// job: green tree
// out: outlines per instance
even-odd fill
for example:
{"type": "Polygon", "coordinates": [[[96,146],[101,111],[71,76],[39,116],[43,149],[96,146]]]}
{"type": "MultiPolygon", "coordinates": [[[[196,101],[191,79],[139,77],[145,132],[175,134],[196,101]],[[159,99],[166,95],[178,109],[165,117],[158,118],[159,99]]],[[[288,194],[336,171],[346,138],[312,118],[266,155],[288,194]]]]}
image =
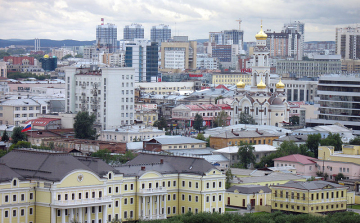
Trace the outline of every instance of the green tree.
{"type": "Polygon", "coordinates": [[[12,143],[15,144],[20,141],[26,141],[27,139],[27,137],[25,133],[20,131],[22,131],[22,128],[20,127],[15,127],[13,130],[12,137],[11,135],[12,141],[12,143]]]}
{"type": "Polygon", "coordinates": [[[245,143],[241,143],[239,147],[238,153],[239,157],[240,163],[243,167],[247,169],[249,164],[254,164],[256,160],[256,158],[254,154],[255,149],[251,144],[245,143]]]}
{"type": "Polygon", "coordinates": [[[345,179],[345,177],[343,173],[338,173],[335,177],[335,181],[338,182],[340,180],[345,179]]]}
{"type": "Polygon", "coordinates": [[[159,119],[155,121],[153,125],[154,127],[158,127],[158,129],[163,130],[165,128],[166,130],[167,126],[167,122],[165,118],[164,117],[160,117],[159,119]]]}
{"type": "Polygon", "coordinates": [[[94,114],[90,115],[89,114],[88,112],[84,111],[85,112],[80,112],[76,115],[74,125],[75,138],[84,139],[89,139],[94,140],[96,137],[96,130],[93,125],[96,119],[96,117],[94,114]]]}
{"type": "Polygon", "coordinates": [[[109,164],[112,160],[111,151],[107,149],[100,149],[102,150],[98,150],[98,151],[91,154],[92,157],[97,157],[101,159],[105,162],[109,164]]]}
{"type": "Polygon", "coordinates": [[[38,60],[41,60],[39,59],[43,58],[44,55],[40,54],[33,54],[29,55],[29,57],[33,57],[38,60]]]}
{"type": "Polygon", "coordinates": [[[8,153],[7,152],[6,150],[0,150],[0,158],[8,153]]]}
{"type": "Polygon", "coordinates": [[[64,56],[63,55],[62,60],[65,60],[69,58],[73,58],[74,57],[70,54],[68,54],[64,56]]]}
{"type": "Polygon", "coordinates": [[[130,151],[126,151],[126,153],[124,154],[114,155],[111,160],[112,160],[116,163],[117,162],[123,164],[133,159],[138,155],[130,151]]]}
{"type": "Polygon", "coordinates": [[[299,120],[300,120],[299,116],[292,116],[289,118],[289,122],[293,124],[291,125],[299,125],[299,120]]]}
{"type": "Polygon", "coordinates": [[[83,58],[83,54],[78,54],[74,56],[76,57],[74,58],[83,58]]]}
{"type": "Polygon", "coordinates": [[[197,129],[199,133],[203,128],[203,119],[201,115],[200,114],[196,114],[194,119],[194,123],[193,126],[196,131],[197,129]]]}
{"type": "Polygon", "coordinates": [[[320,145],[323,146],[333,146],[336,152],[342,150],[342,141],[340,136],[337,132],[336,134],[329,133],[329,134],[325,139],[321,139],[320,141],[320,145]]]}
{"type": "Polygon", "coordinates": [[[216,117],[215,117],[213,121],[214,127],[218,127],[225,126],[227,125],[227,121],[226,123],[228,116],[225,111],[221,111],[221,113],[220,111],[216,117]]]}
{"type": "Polygon", "coordinates": [[[352,145],[360,145],[360,137],[358,136],[354,138],[349,141],[349,144],[352,145]]]}
{"type": "Polygon", "coordinates": [[[196,138],[196,139],[205,141],[206,140],[205,136],[201,133],[198,133],[197,137],[196,138]]]}
{"type": "Polygon", "coordinates": [[[26,50],[22,48],[11,48],[7,50],[7,54],[8,53],[12,55],[25,54],[26,54],[26,50]]]}
{"type": "Polygon", "coordinates": [[[8,52],[4,51],[0,51],[0,59],[2,59],[7,56],[11,56],[10,55],[8,52]]]}
{"type": "Polygon", "coordinates": [[[226,181],[225,185],[226,189],[230,188],[231,186],[231,181],[233,178],[233,176],[230,167],[226,172],[226,181]]]}
{"type": "Polygon", "coordinates": [[[215,103],[216,105],[219,99],[223,99],[223,96],[221,95],[215,98],[215,103]]]}
{"type": "Polygon", "coordinates": [[[256,124],[255,121],[251,115],[241,112],[239,116],[239,124],[256,124]]]}
{"type": "Polygon", "coordinates": [[[26,141],[18,141],[17,143],[13,143],[9,148],[9,152],[10,151],[15,148],[31,148],[31,143],[26,141]]]}
{"type": "Polygon", "coordinates": [[[317,158],[318,156],[318,148],[320,144],[321,136],[321,134],[317,133],[319,134],[312,134],[308,135],[308,138],[306,142],[306,145],[309,150],[314,153],[314,157],[317,158]]]}
{"type": "Polygon", "coordinates": [[[2,138],[1,136],[1,141],[5,141],[3,142],[9,141],[9,138],[6,129],[3,133],[2,138]]]}

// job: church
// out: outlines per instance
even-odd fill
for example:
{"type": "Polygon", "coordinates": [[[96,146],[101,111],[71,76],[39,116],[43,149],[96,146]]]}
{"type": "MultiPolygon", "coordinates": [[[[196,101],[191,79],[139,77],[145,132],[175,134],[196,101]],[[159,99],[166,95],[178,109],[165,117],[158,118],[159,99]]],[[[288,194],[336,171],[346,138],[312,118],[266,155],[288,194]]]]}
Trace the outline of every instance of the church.
{"type": "Polygon", "coordinates": [[[270,52],[266,44],[267,34],[263,31],[262,24],[260,32],[255,35],[256,41],[256,45],[254,48],[254,52],[251,77],[251,84],[250,89],[245,89],[245,83],[242,81],[236,84],[236,90],[234,95],[234,99],[231,105],[234,110],[231,119],[232,125],[239,124],[239,116],[241,112],[251,115],[257,124],[262,125],[270,125],[280,127],[285,123],[289,123],[289,114],[290,110],[286,98],[285,90],[284,89],[285,85],[280,81],[276,84],[276,88],[275,92],[271,92],[269,87],[270,85],[270,71],[269,58],[270,52]]]}

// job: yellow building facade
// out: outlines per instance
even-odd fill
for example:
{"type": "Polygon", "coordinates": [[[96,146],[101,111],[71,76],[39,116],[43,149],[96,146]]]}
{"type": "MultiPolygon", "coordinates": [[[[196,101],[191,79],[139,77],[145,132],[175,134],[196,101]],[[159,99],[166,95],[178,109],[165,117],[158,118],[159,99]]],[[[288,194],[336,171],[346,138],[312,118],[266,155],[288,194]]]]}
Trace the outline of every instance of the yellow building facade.
{"type": "Polygon", "coordinates": [[[347,187],[337,184],[324,181],[315,181],[299,182],[291,181],[281,185],[274,185],[270,187],[272,191],[272,210],[285,211],[283,212],[306,213],[329,213],[333,212],[346,211],[347,207],[347,187]]]}
{"type": "Polygon", "coordinates": [[[249,204],[251,207],[260,206],[270,206],[271,204],[271,188],[270,190],[267,186],[251,185],[243,185],[239,186],[233,186],[226,190],[226,205],[231,206],[246,208],[247,208],[249,204]]]}
{"type": "Polygon", "coordinates": [[[150,154],[141,154],[125,165],[114,167],[108,165],[99,159],[90,157],[76,157],[68,154],[43,151],[21,150],[14,150],[1,158],[0,171],[0,221],[6,223],[20,222],[43,223],[66,223],[74,221],[103,223],[117,218],[123,221],[146,219],[163,219],[190,211],[195,213],[204,211],[221,213],[225,211],[225,175],[203,159],[197,158],[165,156],[150,154]]]}
{"type": "Polygon", "coordinates": [[[221,73],[219,74],[213,74],[212,77],[212,83],[215,84],[231,85],[235,85],[240,82],[242,82],[246,85],[251,85],[251,82],[252,78],[250,73],[230,73],[224,74],[226,73],[221,73]]]}

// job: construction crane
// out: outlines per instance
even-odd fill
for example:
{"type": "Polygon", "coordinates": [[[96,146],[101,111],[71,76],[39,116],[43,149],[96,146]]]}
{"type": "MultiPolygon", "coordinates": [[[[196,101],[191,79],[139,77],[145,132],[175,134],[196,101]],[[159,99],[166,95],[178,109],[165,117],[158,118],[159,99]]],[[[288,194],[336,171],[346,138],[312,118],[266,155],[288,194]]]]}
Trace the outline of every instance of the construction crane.
{"type": "Polygon", "coordinates": [[[241,30],[241,24],[242,20],[239,18],[240,19],[234,21],[237,21],[239,24],[239,30],[241,30]]]}

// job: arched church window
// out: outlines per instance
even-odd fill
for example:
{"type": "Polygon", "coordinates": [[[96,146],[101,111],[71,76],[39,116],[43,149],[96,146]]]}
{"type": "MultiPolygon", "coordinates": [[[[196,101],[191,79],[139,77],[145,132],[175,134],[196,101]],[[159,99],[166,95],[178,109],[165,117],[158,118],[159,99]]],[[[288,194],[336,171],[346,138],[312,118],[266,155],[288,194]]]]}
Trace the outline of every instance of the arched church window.
{"type": "Polygon", "coordinates": [[[258,111],[259,111],[257,107],[256,109],[256,115],[258,115],[258,111]]]}
{"type": "Polygon", "coordinates": [[[266,112],[267,108],[265,106],[264,111],[264,115],[266,115],[266,112]]]}

